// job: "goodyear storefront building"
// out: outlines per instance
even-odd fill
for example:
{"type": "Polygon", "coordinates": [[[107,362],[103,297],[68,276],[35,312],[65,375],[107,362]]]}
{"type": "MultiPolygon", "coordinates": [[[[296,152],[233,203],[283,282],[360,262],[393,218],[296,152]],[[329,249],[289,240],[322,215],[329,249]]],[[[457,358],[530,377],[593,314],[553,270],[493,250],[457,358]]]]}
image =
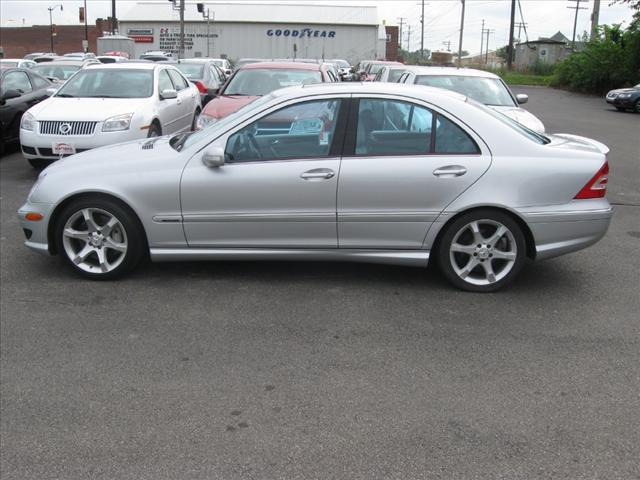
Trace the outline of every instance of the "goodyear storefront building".
{"type": "MultiPolygon", "coordinates": [[[[185,57],[207,56],[207,50],[210,57],[225,57],[235,60],[245,57],[256,58],[293,58],[342,58],[354,63],[362,59],[384,58],[384,44],[380,38],[376,7],[367,7],[276,4],[220,3],[205,4],[211,13],[210,27],[197,11],[196,4],[188,2],[185,11],[185,57]]],[[[120,33],[134,38],[136,57],[149,50],[169,50],[177,52],[179,48],[179,33],[178,12],[174,10],[170,2],[162,2],[134,4],[120,14],[120,33]]]]}

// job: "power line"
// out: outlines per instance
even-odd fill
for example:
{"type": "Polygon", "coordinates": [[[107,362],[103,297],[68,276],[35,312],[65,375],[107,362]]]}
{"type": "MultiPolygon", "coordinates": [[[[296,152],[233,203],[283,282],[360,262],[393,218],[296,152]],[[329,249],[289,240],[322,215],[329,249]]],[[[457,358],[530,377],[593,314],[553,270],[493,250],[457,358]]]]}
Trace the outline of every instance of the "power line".
{"type": "Polygon", "coordinates": [[[567,8],[576,10],[575,11],[574,24],[573,28],[572,47],[572,51],[575,51],[575,39],[576,35],[577,21],[579,10],[585,10],[588,8],[584,7],[580,7],[580,3],[588,1],[589,0],[568,0],[576,3],[576,5],[567,7],[567,8]]]}

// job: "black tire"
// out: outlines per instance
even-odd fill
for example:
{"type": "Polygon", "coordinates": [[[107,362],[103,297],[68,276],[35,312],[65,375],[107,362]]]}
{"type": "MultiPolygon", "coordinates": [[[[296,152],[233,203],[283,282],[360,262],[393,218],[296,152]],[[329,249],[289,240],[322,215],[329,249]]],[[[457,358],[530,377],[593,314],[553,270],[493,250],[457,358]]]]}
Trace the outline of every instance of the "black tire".
{"type": "Polygon", "coordinates": [[[499,211],[488,209],[478,209],[462,215],[446,226],[438,242],[437,249],[435,253],[440,270],[448,281],[455,286],[463,290],[475,292],[494,292],[506,286],[516,277],[526,261],[526,239],[518,223],[509,215],[499,211]],[[510,233],[504,233],[495,242],[480,243],[468,226],[473,222],[477,222],[482,238],[488,240],[499,228],[496,224],[503,226],[510,233]],[[452,245],[456,239],[456,245],[467,247],[474,252],[452,252],[452,245]],[[465,279],[457,272],[456,268],[463,271],[473,265],[465,279]],[[507,260],[498,259],[498,255],[502,256],[506,252],[514,258],[507,260]],[[493,277],[493,282],[486,268],[490,267],[493,277]],[[485,284],[476,284],[471,282],[484,282],[490,282],[485,284]],[[460,267],[466,263],[465,268],[460,267]]]}
{"type": "Polygon", "coordinates": [[[27,159],[28,162],[31,166],[32,167],[37,170],[41,170],[52,164],[53,160],[41,159],[35,158],[37,159],[27,159]]]}
{"type": "Polygon", "coordinates": [[[160,126],[154,120],[150,126],[148,130],[148,134],[147,137],[150,138],[162,136],[162,131],[160,126]]]}
{"type": "Polygon", "coordinates": [[[640,99],[638,99],[634,104],[634,112],[636,113],[640,113],[640,99]]]}
{"type": "Polygon", "coordinates": [[[196,109],[193,119],[191,129],[191,131],[196,131],[198,119],[201,112],[200,109],[196,109]]]}
{"type": "MultiPolygon", "coordinates": [[[[140,261],[147,257],[148,251],[144,230],[136,215],[117,201],[107,198],[80,198],[68,204],[60,214],[55,227],[55,242],[57,251],[68,266],[80,275],[93,280],[112,280],[123,276],[136,267],[140,261]],[[126,245],[126,252],[118,252],[112,250],[105,254],[107,261],[118,265],[109,271],[100,271],[99,258],[96,252],[88,253],[87,260],[79,265],[73,261],[65,244],[64,228],[68,221],[79,215],[86,209],[90,210],[96,225],[100,227],[99,233],[113,239],[115,234],[119,234],[120,245],[126,245]],[[115,228],[119,231],[105,234],[106,223],[101,223],[99,216],[108,217],[95,211],[97,210],[107,213],[117,219],[119,223],[115,228]],[[91,268],[91,264],[95,264],[94,270],[89,271],[85,268],[91,268]],[[113,261],[114,253],[118,261],[113,261]]],[[[84,240],[70,239],[68,248],[81,250],[86,246],[92,247],[89,241],[84,240]]],[[[85,221],[78,218],[79,223],[85,221]]],[[[73,228],[79,230],[78,226],[73,228]]],[[[102,249],[107,252],[107,248],[102,249]]]]}

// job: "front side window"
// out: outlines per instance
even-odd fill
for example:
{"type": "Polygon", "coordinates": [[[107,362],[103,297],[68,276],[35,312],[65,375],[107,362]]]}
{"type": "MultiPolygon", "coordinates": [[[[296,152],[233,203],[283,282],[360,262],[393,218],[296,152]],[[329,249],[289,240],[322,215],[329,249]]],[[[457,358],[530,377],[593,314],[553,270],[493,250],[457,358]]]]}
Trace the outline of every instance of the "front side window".
{"type": "Polygon", "coordinates": [[[257,120],[230,136],[227,143],[225,152],[230,163],[283,159],[328,157],[333,139],[341,100],[334,99],[303,102],[283,108],[257,120]]]}
{"type": "Polygon", "coordinates": [[[1,86],[4,91],[12,90],[16,90],[23,94],[31,92],[33,91],[31,84],[27,75],[25,72],[17,71],[6,73],[1,86]]]}
{"type": "Polygon", "coordinates": [[[106,98],[149,98],[153,93],[153,70],[119,69],[106,68],[102,69],[95,69],[91,68],[79,72],[65,83],[55,95],[61,97],[106,98]]]}
{"type": "Polygon", "coordinates": [[[45,64],[40,64],[33,68],[33,70],[42,75],[48,77],[52,77],[61,80],[65,81],[75,74],[79,69],[80,71],[80,66],[74,65],[52,64],[50,63],[43,63],[45,64]]]}
{"type": "Polygon", "coordinates": [[[36,89],[40,89],[47,88],[50,86],[50,82],[46,79],[38,75],[32,74],[32,80],[34,85],[36,89]]]}
{"type": "Polygon", "coordinates": [[[423,155],[431,152],[431,134],[433,114],[429,109],[408,102],[383,99],[360,99],[359,106],[355,154],[360,155],[389,155],[396,154],[400,155],[409,154],[423,155]]]}
{"type": "Polygon", "coordinates": [[[398,81],[405,71],[402,69],[391,69],[389,72],[388,81],[393,83],[398,81]]]}
{"type": "Polygon", "coordinates": [[[177,71],[173,70],[167,70],[172,80],[176,90],[179,91],[183,90],[189,87],[186,81],[177,71]]]}
{"type": "Polygon", "coordinates": [[[159,72],[158,83],[158,90],[160,93],[166,90],[173,90],[174,86],[168,74],[167,70],[162,70],[159,72]]]}

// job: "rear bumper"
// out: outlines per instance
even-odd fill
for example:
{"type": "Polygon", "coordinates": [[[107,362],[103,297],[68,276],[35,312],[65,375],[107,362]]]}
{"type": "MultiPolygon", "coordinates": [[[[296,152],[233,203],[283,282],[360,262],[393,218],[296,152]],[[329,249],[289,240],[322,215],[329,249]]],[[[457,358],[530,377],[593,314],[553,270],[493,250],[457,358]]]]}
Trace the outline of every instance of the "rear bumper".
{"type": "Polygon", "coordinates": [[[555,257],[580,250],[596,243],[606,234],[613,214],[612,208],[606,199],[593,199],[591,200],[577,200],[561,207],[556,206],[532,209],[524,209],[518,212],[529,226],[534,238],[536,250],[536,259],[541,260],[555,257]]]}

